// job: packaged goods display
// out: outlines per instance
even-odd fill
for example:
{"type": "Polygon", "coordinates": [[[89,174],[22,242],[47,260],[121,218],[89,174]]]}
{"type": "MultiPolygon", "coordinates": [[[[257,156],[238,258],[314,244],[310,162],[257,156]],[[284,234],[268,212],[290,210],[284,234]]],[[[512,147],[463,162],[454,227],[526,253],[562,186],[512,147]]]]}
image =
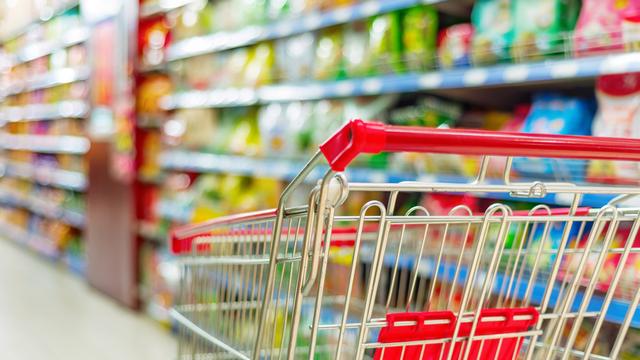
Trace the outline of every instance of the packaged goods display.
{"type": "Polygon", "coordinates": [[[86,81],[89,77],[89,55],[85,42],[88,38],[88,29],[84,26],[78,5],[58,3],[50,4],[63,10],[3,43],[2,50],[5,61],[1,67],[2,78],[0,89],[2,121],[1,139],[3,176],[0,182],[3,227],[10,238],[50,258],[65,264],[73,271],[82,275],[85,270],[85,260],[83,236],[85,205],[84,190],[86,186],[87,160],[85,156],[91,145],[84,130],[84,118],[88,111],[89,86],[86,81]]]}

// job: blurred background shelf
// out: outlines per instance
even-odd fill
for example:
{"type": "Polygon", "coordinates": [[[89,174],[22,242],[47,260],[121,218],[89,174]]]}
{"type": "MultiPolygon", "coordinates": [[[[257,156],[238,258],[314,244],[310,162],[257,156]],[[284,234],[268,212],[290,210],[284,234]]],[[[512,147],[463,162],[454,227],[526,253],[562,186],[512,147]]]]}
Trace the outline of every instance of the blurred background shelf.
{"type": "Polygon", "coordinates": [[[88,40],[89,36],[89,29],[84,27],[76,27],[78,28],[67,29],[62,36],[54,40],[45,41],[37,43],[33,43],[21,49],[13,58],[12,65],[16,65],[28,62],[41,57],[55,53],[56,51],[82,43],[88,40]]]}
{"type": "Polygon", "coordinates": [[[171,45],[167,50],[166,61],[173,61],[210,53],[256,44],[260,42],[282,38],[314,31],[369,18],[375,16],[424,4],[435,4],[448,2],[457,3],[461,6],[469,6],[469,1],[433,0],[372,0],[350,6],[344,6],[334,10],[306,15],[299,18],[280,20],[270,24],[250,26],[236,31],[222,32],[182,40],[171,45]]]}
{"type": "Polygon", "coordinates": [[[52,244],[50,240],[39,235],[27,232],[14,225],[4,222],[0,222],[0,230],[2,230],[3,234],[18,244],[24,246],[51,261],[56,261],[59,259],[60,253],[58,249],[52,244]]]}
{"type": "Polygon", "coordinates": [[[90,149],[90,142],[88,138],[79,136],[53,135],[22,135],[4,134],[0,133],[0,148],[8,150],[22,150],[45,153],[76,154],[85,154],[90,149]]]}
{"type": "Polygon", "coordinates": [[[486,66],[463,69],[441,70],[422,73],[394,74],[365,78],[334,81],[312,81],[295,84],[287,84],[267,85],[254,90],[249,88],[241,89],[228,88],[224,89],[198,90],[175,93],[163,99],[161,104],[164,109],[232,107],[248,106],[276,102],[308,101],[332,98],[342,98],[373,95],[425,92],[442,93],[448,90],[465,90],[466,94],[459,92],[454,94],[454,98],[478,99],[472,92],[481,92],[487,88],[497,87],[506,88],[538,87],[542,84],[564,84],[568,78],[575,82],[574,86],[584,86],[584,81],[592,81],[599,76],[640,71],[640,53],[623,53],[572,59],[547,60],[539,62],[486,66]]]}
{"type": "Polygon", "coordinates": [[[87,115],[89,110],[89,104],[82,100],[66,100],[55,103],[47,104],[36,104],[21,106],[11,106],[0,108],[0,121],[7,121],[11,122],[22,121],[29,121],[52,120],[63,118],[81,118],[87,115]]]}
{"type": "Polygon", "coordinates": [[[87,183],[85,174],[78,172],[53,168],[48,166],[39,166],[26,163],[9,162],[5,164],[5,175],[35,181],[43,185],[48,185],[55,186],[76,191],[85,191],[87,183]]]}
{"type": "Polygon", "coordinates": [[[5,191],[0,191],[0,203],[9,206],[16,207],[20,207],[47,218],[59,220],[66,224],[80,229],[84,227],[85,218],[83,213],[73,210],[51,203],[46,200],[29,196],[25,197],[18,196],[8,193],[5,191]]]}
{"type": "Polygon", "coordinates": [[[2,90],[0,90],[0,94],[4,96],[9,96],[31,91],[53,87],[61,85],[68,84],[89,79],[90,75],[90,70],[87,66],[75,68],[70,67],[53,70],[42,74],[32,76],[24,81],[16,84],[9,84],[2,90]]]}

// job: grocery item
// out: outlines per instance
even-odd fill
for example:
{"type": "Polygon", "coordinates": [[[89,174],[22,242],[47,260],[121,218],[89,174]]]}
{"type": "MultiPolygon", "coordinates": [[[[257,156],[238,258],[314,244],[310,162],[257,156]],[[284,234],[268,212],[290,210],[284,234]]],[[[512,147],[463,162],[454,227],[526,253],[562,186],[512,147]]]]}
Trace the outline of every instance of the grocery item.
{"type": "Polygon", "coordinates": [[[513,0],[514,24],[514,40],[512,54],[516,60],[528,60],[555,55],[562,55],[564,51],[564,41],[566,34],[575,27],[579,9],[579,3],[574,0],[544,0],[533,2],[526,0],[513,0]]]}
{"type": "Polygon", "coordinates": [[[640,1],[634,0],[629,0],[629,5],[622,12],[622,35],[626,51],[636,51],[640,50],[640,1]]]}
{"type": "Polygon", "coordinates": [[[512,0],[479,0],[475,2],[472,12],[471,19],[475,30],[473,38],[471,55],[474,63],[479,64],[493,63],[510,59],[509,50],[513,41],[514,21],[512,13],[512,0]]]}
{"type": "Polygon", "coordinates": [[[259,112],[259,125],[262,141],[263,153],[268,156],[277,155],[285,153],[286,149],[291,151],[293,146],[289,144],[289,138],[287,137],[288,127],[288,120],[285,114],[286,108],[284,104],[278,103],[272,103],[261,108],[259,112]]]}
{"type": "Polygon", "coordinates": [[[396,12],[377,16],[370,21],[369,28],[369,45],[371,49],[369,53],[369,57],[366,61],[372,74],[384,74],[396,72],[401,72],[404,68],[402,61],[402,26],[400,14],[396,12]]]}
{"type": "Polygon", "coordinates": [[[398,125],[419,126],[438,127],[442,125],[453,126],[456,121],[460,116],[462,112],[462,106],[453,102],[430,96],[419,98],[414,106],[402,107],[391,111],[390,118],[390,122],[398,125]]]}
{"type": "Polygon", "coordinates": [[[312,77],[312,71],[314,58],[313,54],[316,47],[315,35],[311,33],[306,33],[283,39],[276,42],[276,54],[275,58],[278,72],[275,78],[279,81],[298,81],[312,77]]]}
{"type": "Polygon", "coordinates": [[[168,120],[164,126],[164,134],[170,143],[177,145],[179,144],[185,148],[189,149],[198,150],[206,149],[211,144],[211,140],[215,138],[219,122],[219,112],[209,109],[181,109],[176,111],[172,119],[168,120]]]}
{"type": "Polygon", "coordinates": [[[443,68],[465,67],[470,65],[471,61],[471,45],[474,30],[472,24],[464,23],[451,26],[442,30],[439,35],[438,46],[438,57],[439,65],[443,68]]]}
{"type": "Polygon", "coordinates": [[[168,76],[164,75],[151,75],[143,78],[138,85],[137,97],[136,102],[137,112],[148,115],[161,113],[160,104],[160,99],[170,93],[172,89],[172,83],[168,76]]]}
{"type": "MultiPolygon", "coordinates": [[[[630,74],[600,76],[596,84],[596,94],[598,102],[598,111],[593,123],[593,135],[611,137],[640,137],[640,73],[628,73],[630,74]]],[[[626,162],[613,162],[601,160],[592,160],[589,167],[589,176],[596,179],[635,179],[638,174],[638,167],[636,163],[626,162]]]]}
{"type": "Polygon", "coordinates": [[[142,64],[150,66],[160,65],[164,59],[164,50],[170,40],[170,29],[167,23],[163,18],[158,20],[154,20],[147,23],[142,23],[139,28],[138,32],[139,36],[138,44],[138,53],[142,64]]]}
{"type": "Polygon", "coordinates": [[[614,51],[618,51],[624,48],[622,41],[622,21],[621,12],[627,4],[627,0],[583,0],[582,6],[573,36],[574,52],[574,56],[582,56],[614,51]]]}
{"type": "MultiPolygon", "coordinates": [[[[560,94],[550,93],[541,93],[534,96],[532,106],[522,129],[523,132],[574,135],[590,135],[592,121],[596,107],[592,100],[565,96],[560,94]]],[[[534,174],[538,177],[542,175],[550,176],[556,180],[567,180],[578,181],[584,178],[586,162],[582,160],[564,160],[531,158],[523,159],[515,158],[514,163],[514,169],[523,174],[534,174]]]]}
{"type": "Polygon", "coordinates": [[[246,66],[242,71],[242,81],[236,85],[243,87],[255,87],[268,84],[272,81],[273,76],[272,72],[274,63],[274,52],[272,43],[262,43],[250,49],[247,61],[246,66]]]}
{"type": "MultiPolygon", "coordinates": [[[[176,40],[181,40],[200,35],[205,35],[214,28],[215,21],[213,19],[213,15],[215,11],[212,3],[205,1],[194,1],[184,7],[175,20],[171,31],[172,37],[176,40]]],[[[227,19],[233,16],[235,12],[230,12],[226,14],[227,19]]]]}
{"type": "Polygon", "coordinates": [[[402,42],[403,62],[407,70],[414,71],[419,71],[431,67],[435,64],[436,50],[436,43],[438,31],[438,17],[437,10],[432,6],[424,5],[411,8],[400,13],[401,21],[402,42]]]}
{"type": "Polygon", "coordinates": [[[344,65],[346,76],[351,78],[369,75],[370,71],[367,65],[367,61],[371,56],[371,48],[369,42],[369,38],[368,25],[366,21],[357,21],[345,26],[344,43],[343,53],[344,57],[344,65]]]}
{"type": "Polygon", "coordinates": [[[320,33],[316,50],[313,68],[314,68],[314,78],[322,80],[337,79],[340,73],[340,68],[343,56],[343,35],[340,28],[335,27],[323,31],[320,33]]]}

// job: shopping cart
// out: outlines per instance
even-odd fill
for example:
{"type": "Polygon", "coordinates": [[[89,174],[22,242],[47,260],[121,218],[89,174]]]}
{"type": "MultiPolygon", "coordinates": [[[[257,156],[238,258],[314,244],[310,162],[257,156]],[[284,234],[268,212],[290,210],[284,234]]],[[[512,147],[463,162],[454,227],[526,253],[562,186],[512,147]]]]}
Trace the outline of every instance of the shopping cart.
{"type": "Polygon", "coordinates": [[[638,236],[640,209],[624,205],[640,192],[640,187],[547,182],[516,182],[511,179],[513,157],[536,157],[640,161],[639,140],[401,127],[353,120],[328,140],[283,192],[277,209],[220,218],[179,228],[172,233],[171,247],[181,267],[181,286],[171,313],[180,328],[179,359],[273,358],[358,359],[618,359],[629,329],[640,326],[640,288],[632,261],[640,252],[638,236]],[[482,156],[476,179],[464,184],[415,182],[389,183],[348,183],[343,171],[359,154],[383,152],[451,153],[482,156]],[[445,214],[431,214],[421,205],[402,211],[397,200],[407,193],[489,194],[534,200],[556,195],[568,201],[567,208],[552,208],[541,203],[530,210],[515,210],[498,201],[481,212],[460,204],[445,214]],[[291,203],[292,194],[296,194],[325,157],[330,166],[302,204],[291,203]],[[356,213],[348,213],[349,197],[358,193],[385,193],[384,200],[370,200],[356,213]],[[492,157],[505,157],[503,177],[499,183],[485,179],[492,157]],[[596,209],[581,206],[582,199],[590,194],[614,195],[607,205],[596,209]]]}

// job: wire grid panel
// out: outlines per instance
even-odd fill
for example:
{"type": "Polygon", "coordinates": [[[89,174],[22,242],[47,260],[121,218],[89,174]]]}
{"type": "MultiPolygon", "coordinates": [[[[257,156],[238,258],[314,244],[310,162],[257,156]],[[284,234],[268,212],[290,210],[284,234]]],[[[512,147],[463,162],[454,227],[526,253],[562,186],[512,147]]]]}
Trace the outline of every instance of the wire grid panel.
{"type": "MultiPolygon", "coordinates": [[[[633,278],[634,268],[631,259],[640,255],[638,210],[628,211],[608,207],[558,215],[542,204],[529,212],[514,211],[503,204],[495,204],[481,214],[474,214],[465,206],[456,207],[447,215],[429,216],[423,208],[415,208],[403,216],[385,216],[385,205],[377,203],[382,215],[365,215],[371,206],[367,205],[360,216],[335,217],[337,222],[354,223],[358,230],[353,249],[343,249],[343,260],[335,256],[327,256],[329,264],[318,281],[325,290],[317,299],[321,310],[315,339],[328,358],[355,358],[396,359],[403,358],[446,359],[479,358],[483,348],[496,359],[567,359],[571,358],[616,359],[630,324],[640,319],[636,314],[640,280],[633,278]],[[451,311],[454,315],[450,330],[414,341],[409,338],[393,343],[380,342],[382,329],[390,326],[388,314],[451,311]],[[534,307],[540,315],[529,329],[483,335],[481,328],[486,319],[480,315],[490,309],[525,309],[534,307]],[[586,328],[590,334],[578,336],[586,328]],[[505,344],[514,349],[508,354],[505,344]]],[[[415,322],[408,321],[405,326],[416,326],[415,322]]]]}
{"type": "Polygon", "coordinates": [[[286,349],[292,321],[290,309],[293,302],[293,294],[299,271],[301,247],[306,221],[305,214],[285,217],[278,246],[274,288],[270,294],[266,294],[267,283],[275,218],[232,225],[222,225],[210,231],[210,235],[197,238],[193,243],[193,252],[181,258],[182,270],[181,289],[174,307],[173,315],[180,325],[179,338],[179,359],[219,359],[251,357],[261,318],[261,310],[266,295],[271,297],[265,328],[269,336],[262,342],[272,345],[267,355],[273,357],[280,354],[280,349],[286,349]]]}

